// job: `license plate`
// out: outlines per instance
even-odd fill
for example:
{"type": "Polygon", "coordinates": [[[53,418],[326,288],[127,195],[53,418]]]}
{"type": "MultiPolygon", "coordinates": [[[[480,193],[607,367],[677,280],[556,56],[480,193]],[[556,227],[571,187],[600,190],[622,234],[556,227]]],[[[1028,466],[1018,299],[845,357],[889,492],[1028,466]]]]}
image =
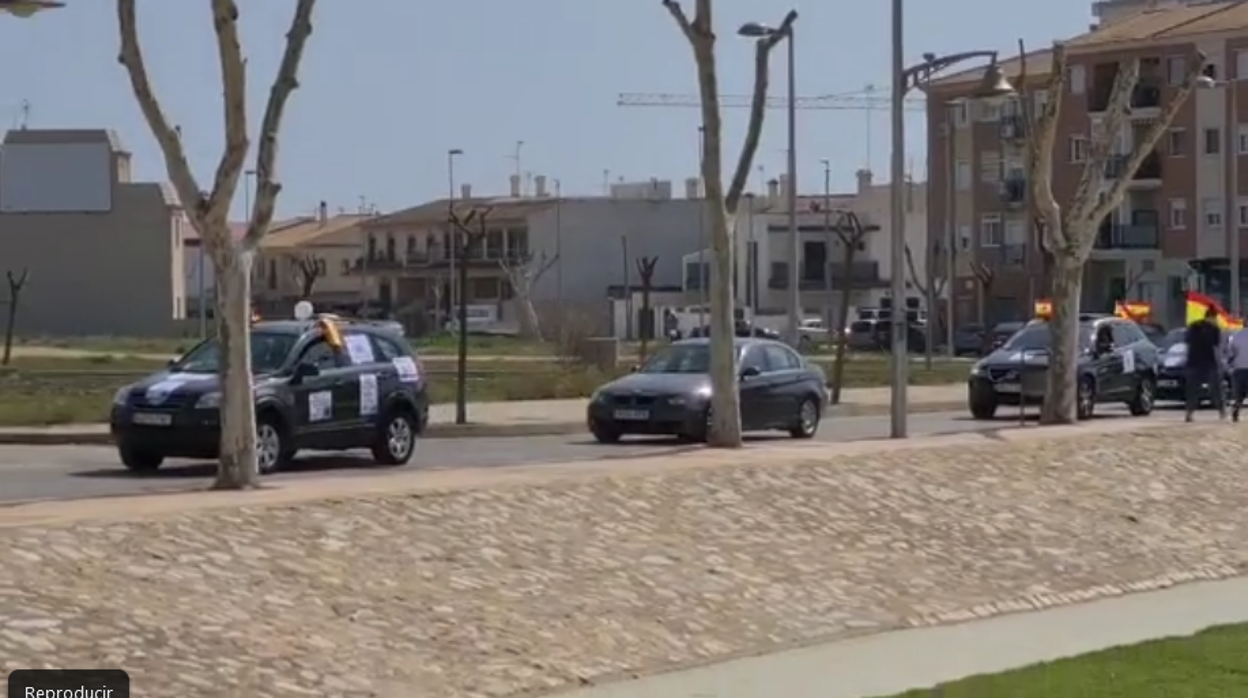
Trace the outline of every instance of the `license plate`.
{"type": "Polygon", "coordinates": [[[157,426],[169,426],[172,422],[172,415],[161,413],[153,413],[139,412],[134,414],[132,420],[135,425],[157,426]]]}
{"type": "Polygon", "coordinates": [[[1163,388],[1178,388],[1178,380],[1159,380],[1158,383],[1158,387],[1163,388]]]}
{"type": "Polygon", "coordinates": [[[634,421],[649,420],[649,412],[645,410],[630,410],[622,409],[614,411],[614,418],[618,420],[634,421]]]}
{"type": "Polygon", "coordinates": [[[1000,393],[1015,393],[1013,394],[1021,393],[1021,384],[1017,383],[1000,383],[996,385],[996,391],[1000,393]]]}

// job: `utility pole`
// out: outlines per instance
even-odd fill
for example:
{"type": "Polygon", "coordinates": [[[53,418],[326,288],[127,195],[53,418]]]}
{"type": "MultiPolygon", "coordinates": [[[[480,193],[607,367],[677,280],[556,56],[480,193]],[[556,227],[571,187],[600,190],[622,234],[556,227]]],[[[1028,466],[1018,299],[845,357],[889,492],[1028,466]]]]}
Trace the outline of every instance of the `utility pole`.
{"type": "MultiPolygon", "coordinates": [[[[823,199],[824,226],[825,236],[825,258],[824,262],[828,295],[827,323],[826,327],[830,338],[836,323],[833,315],[835,304],[836,288],[832,274],[831,253],[834,246],[834,233],[831,218],[831,164],[829,159],[820,160],[824,167],[823,199]]],[[[849,270],[844,270],[848,277],[849,270]]]]}

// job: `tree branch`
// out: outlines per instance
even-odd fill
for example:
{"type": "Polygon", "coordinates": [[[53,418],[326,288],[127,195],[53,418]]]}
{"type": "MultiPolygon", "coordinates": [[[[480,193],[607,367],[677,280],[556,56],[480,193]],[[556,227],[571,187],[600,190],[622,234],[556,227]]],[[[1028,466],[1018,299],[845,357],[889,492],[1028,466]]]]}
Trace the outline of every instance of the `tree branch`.
{"type": "Polygon", "coordinates": [[[222,77],[224,120],[224,148],[216,169],[208,205],[210,209],[228,211],[235,194],[250,145],[247,132],[246,87],[246,72],[238,30],[239,10],[234,0],[212,0],[213,23],[217,41],[217,50],[222,77]]]}
{"type": "Polygon", "coordinates": [[[923,295],[927,295],[927,285],[920,281],[919,278],[910,245],[906,244],[904,247],[904,253],[907,270],[912,283],[923,295]]]}
{"type": "Polygon", "coordinates": [[[685,37],[692,45],[696,40],[696,36],[694,28],[691,22],[688,18],[679,2],[675,0],[663,0],[662,4],[666,10],[670,13],[685,37]]]}
{"type": "Polygon", "coordinates": [[[1189,62],[1190,66],[1181,86],[1166,104],[1157,120],[1152,123],[1125,162],[1119,177],[1111,186],[1107,195],[1091,212],[1089,220],[1096,226],[1122,202],[1133,179],[1145,161],[1152,153],[1173,122],[1180,110],[1198,87],[1207,59],[1203,52],[1197,51],[1197,60],[1189,62]]]}
{"type": "Polygon", "coordinates": [[[256,196],[244,242],[245,247],[254,248],[265,235],[274,215],[276,198],[282,189],[276,178],[276,165],[278,149],[278,137],[287,104],[291,94],[299,87],[298,72],[308,39],[313,31],[312,16],[317,0],[298,0],[286,37],[286,45],[277,75],[271,87],[268,102],[262,119],[256,163],[256,196]]]}
{"type": "Polygon", "coordinates": [[[1066,212],[1066,220],[1085,220],[1090,212],[1096,208],[1099,199],[1102,183],[1108,174],[1108,168],[1115,144],[1128,121],[1131,99],[1139,77],[1140,63],[1138,59],[1128,59],[1119,62],[1108,102],[1098,123],[1093,121],[1090,134],[1088,155],[1085,159],[1073,196],[1066,212]]]}
{"type": "MultiPolygon", "coordinates": [[[[1056,144],[1058,120],[1066,87],[1066,52],[1063,44],[1055,43],[1052,50],[1050,76],[1044,88],[1047,98],[1043,109],[1033,119],[1027,139],[1028,178],[1033,201],[1040,215],[1048,221],[1049,237],[1042,241],[1048,250],[1063,245],[1065,232],[1061,223],[1061,209],[1052,190],[1053,160],[1056,144]],[[1062,239],[1052,239],[1060,234],[1062,239]]],[[[1024,43],[1019,41],[1022,70],[1026,71],[1026,57],[1024,43]]]]}
{"type": "Polygon", "coordinates": [[[165,160],[166,170],[183,206],[191,215],[191,220],[202,237],[208,238],[201,226],[202,219],[209,213],[208,203],[192,173],[182,142],[175,127],[170,124],[153,89],[146,67],[138,36],[135,0],[117,0],[116,7],[120,38],[119,61],[126,70],[141,111],[159,145],[165,160]]]}
{"type": "Polygon", "coordinates": [[[767,103],[771,52],[782,40],[792,40],[793,25],[798,16],[796,11],[791,10],[772,34],[755,42],[755,54],[754,85],[747,128],[735,171],[725,196],[725,207],[731,213],[735,212],[750,176],[754,158],[760,142],[767,103]]]}

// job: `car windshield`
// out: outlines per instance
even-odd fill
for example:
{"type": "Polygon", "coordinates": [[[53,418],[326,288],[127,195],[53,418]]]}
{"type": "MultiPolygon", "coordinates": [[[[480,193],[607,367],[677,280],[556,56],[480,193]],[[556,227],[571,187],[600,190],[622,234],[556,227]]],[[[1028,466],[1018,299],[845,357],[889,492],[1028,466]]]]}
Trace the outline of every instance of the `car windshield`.
{"type": "MultiPolygon", "coordinates": [[[[1050,329],[1047,323],[1037,322],[1025,326],[1006,341],[1001,348],[1005,350],[1049,350],[1052,345],[1052,338],[1050,329]]],[[[1080,325],[1078,333],[1080,347],[1085,347],[1091,344],[1092,327],[1085,325],[1080,325]]]]}
{"type": "Polygon", "coordinates": [[[696,374],[709,372],[710,358],[709,346],[705,344],[678,344],[667,347],[650,358],[637,372],[642,373],[669,373],[696,374]]]}
{"type": "MultiPolygon", "coordinates": [[[[288,356],[298,340],[298,336],[290,333],[253,332],[250,337],[252,372],[259,374],[274,372],[284,365],[288,356]]],[[[220,368],[220,343],[214,338],[201,343],[176,362],[172,369],[177,371],[189,373],[218,373],[220,368]]]]}
{"type": "Polygon", "coordinates": [[[1185,341],[1185,328],[1177,328],[1167,333],[1158,343],[1159,349],[1167,350],[1185,341]]]}

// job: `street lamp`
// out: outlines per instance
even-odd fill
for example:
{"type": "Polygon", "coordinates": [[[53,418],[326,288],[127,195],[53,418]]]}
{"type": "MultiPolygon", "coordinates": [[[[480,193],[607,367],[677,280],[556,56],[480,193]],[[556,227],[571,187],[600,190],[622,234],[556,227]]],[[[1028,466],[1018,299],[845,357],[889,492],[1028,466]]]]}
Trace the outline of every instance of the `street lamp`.
{"type": "Polygon", "coordinates": [[[922,63],[906,68],[904,54],[904,0],[892,0],[891,15],[892,90],[890,107],[891,125],[890,199],[889,231],[890,239],[891,293],[894,305],[892,313],[890,428],[890,438],[905,438],[907,434],[907,389],[909,364],[907,321],[904,309],[906,290],[904,273],[905,263],[905,188],[905,97],[910,90],[925,84],[938,72],[966,60],[988,58],[990,62],[981,81],[971,96],[981,99],[1004,99],[1016,93],[998,64],[996,51],[972,51],[944,56],[924,54],[922,63]]]}
{"type": "Polygon", "coordinates": [[[787,41],[787,138],[788,142],[787,163],[787,175],[788,187],[785,193],[790,243],[788,258],[789,271],[787,340],[794,347],[798,347],[802,314],[800,279],[800,246],[797,217],[796,115],[795,42],[793,25],[797,15],[791,11],[782,28],[774,28],[755,22],[743,24],[738,31],[739,36],[761,40],[783,36],[787,41]]]}
{"type": "MultiPolygon", "coordinates": [[[[449,226],[453,218],[456,198],[455,165],[455,159],[464,154],[464,150],[457,148],[447,150],[447,160],[446,164],[448,185],[448,202],[447,217],[449,226]]],[[[448,298],[448,308],[455,307],[456,301],[455,275],[458,258],[457,248],[458,232],[452,226],[449,231],[450,236],[449,243],[452,247],[450,258],[450,278],[448,298]]]]}
{"type": "Polygon", "coordinates": [[[1238,101],[1235,87],[1244,78],[1218,80],[1202,75],[1197,80],[1197,87],[1201,89],[1223,89],[1229,104],[1229,122],[1225,147],[1228,151],[1225,172],[1226,182],[1223,226],[1227,237],[1228,272],[1230,277],[1229,308],[1232,314],[1242,317],[1241,286],[1241,272],[1242,272],[1239,211],[1238,206],[1238,156],[1240,147],[1238,134],[1231,131],[1238,128],[1238,101]]]}

